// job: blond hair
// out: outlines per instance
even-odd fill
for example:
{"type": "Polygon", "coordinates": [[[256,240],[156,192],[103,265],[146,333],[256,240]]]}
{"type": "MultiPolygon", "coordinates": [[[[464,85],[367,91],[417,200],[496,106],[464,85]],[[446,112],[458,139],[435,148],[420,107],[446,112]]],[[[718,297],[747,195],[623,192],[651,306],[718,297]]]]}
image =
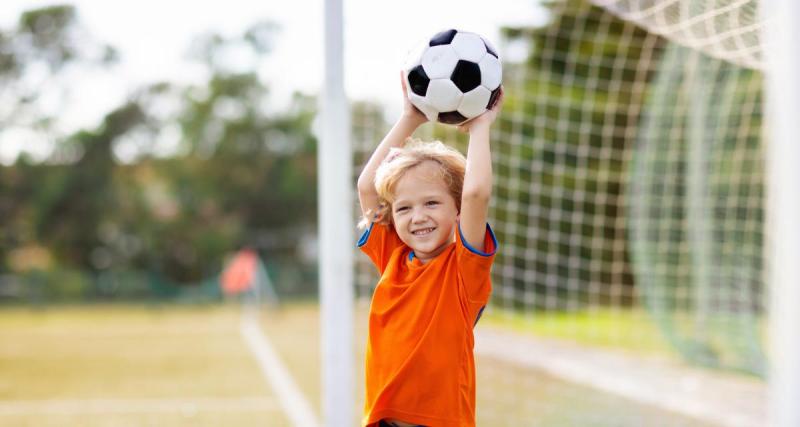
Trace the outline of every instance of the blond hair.
{"type": "Polygon", "coordinates": [[[379,205],[375,212],[370,209],[358,225],[364,228],[371,222],[386,224],[392,224],[391,209],[394,198],[394,191],[399,180],[410,170],[427,161],[432,161],[439,165],[437,177],[443,180],[455,202],[460,213],[464,177],[466,168],[466,159],[459,151],[438,141],[425,142],[418,139],[407,138],[403,147],[397,148],[392,148],[377,170],[375,177],[375,189],[378,195],[379,205]]]}

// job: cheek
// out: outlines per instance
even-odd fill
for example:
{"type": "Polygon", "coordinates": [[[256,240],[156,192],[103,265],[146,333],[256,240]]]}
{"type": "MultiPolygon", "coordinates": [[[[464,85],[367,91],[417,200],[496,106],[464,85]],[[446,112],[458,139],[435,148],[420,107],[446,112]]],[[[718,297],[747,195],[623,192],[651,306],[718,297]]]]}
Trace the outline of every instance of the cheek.
{"type": "Polygon", "coordinates": [[[455,205],[450,205],[452,206],[449,206],[445,209],[443,209],[442,215],[452,219],[456,221],[460,213],[455,205]]]}
{"type": "Polygon", "coordinates": [[[403,223],[403,219],[404,218],[400,217],[394,213],[391,214],[393,224],[397,226],[402,224],[403,223]]]}

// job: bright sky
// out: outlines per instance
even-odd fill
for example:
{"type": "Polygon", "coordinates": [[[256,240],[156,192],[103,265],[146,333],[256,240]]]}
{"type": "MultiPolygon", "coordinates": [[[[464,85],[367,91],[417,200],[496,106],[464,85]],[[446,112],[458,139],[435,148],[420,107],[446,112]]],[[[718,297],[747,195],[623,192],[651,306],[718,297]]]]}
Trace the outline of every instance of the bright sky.
{"type": "MultiPolygon", "coordinates": [[[[118,48],[121,55],[121,63],[114,75],[76,81],[83,101],[64,113],[62,119],[72,127],[94,126],[104,112],[116,105],[134,88],[148,82],[163,80],[188,81],[198,76],[184,57],[191,38],[203,32],[213,31],[232,36],[240,33],[253,23],[262,20],[272,20],[280,25],[273,52],[259,72],[273,91],[276,102],[285,102],[294,89],[317,94],[321,85],[323,60],[323,0],[238,0],[186,2],[155,0],[128,2],[101,0],[74,0],[81,21],[93,37],[118,48]]],[[[499,40],[499,26],[504,25],[539,25],[547,18],[536,0],[407,0],[401,1],[343,0],[345,9],[345,57],[346,91],[351,98],[374,100],[388,105],[390,109],[399,108],[398,71],[406,51],[417,41],[445,28],[458,28],[479,33],[492,40],[504,56],[503,47],[499,40]]],[[[0,15],[0,28],[7,29],[13,27],[22,11],[53,4],[51,0],[4,0],[0,15]]],[[[0,162],[9,162],[20,149],[11,137],[0,140],[0,162]]]]}

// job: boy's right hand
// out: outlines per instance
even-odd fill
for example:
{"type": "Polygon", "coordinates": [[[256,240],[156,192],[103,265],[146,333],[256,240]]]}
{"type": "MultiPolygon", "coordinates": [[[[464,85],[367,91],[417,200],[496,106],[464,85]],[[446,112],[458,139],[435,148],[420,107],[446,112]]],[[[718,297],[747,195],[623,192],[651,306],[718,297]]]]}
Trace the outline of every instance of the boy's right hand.
{"type": "Polygon", "coordinates": [[[501,85],[499,96],[496,98],[492,107],[480,115],[459,126],[458,129],[463,132],[467,133],[471,133],[473,130],[482,128],[486,129],[490,128],[493,122],[495,121],[498,114],[502,107],[504,99],[504,89],[501,85]]]}
{"type": "Polygon", "coordinates": [[[408,95],[405,74],[405,72],[401,70],[400,75],[401,80],[402,94],[404,102],[403,115],[400,119],[409,120],[418,126],[428,121],[427,117],[416,107],[410,102],[408,95]]]}

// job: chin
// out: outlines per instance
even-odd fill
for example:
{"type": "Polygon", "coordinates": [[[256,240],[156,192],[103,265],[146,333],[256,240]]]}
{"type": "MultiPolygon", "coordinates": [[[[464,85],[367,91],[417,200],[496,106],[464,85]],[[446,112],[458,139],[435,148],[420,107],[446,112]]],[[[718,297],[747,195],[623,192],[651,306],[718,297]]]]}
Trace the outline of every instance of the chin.
{"type": "Polygon", "coordinates": [[[401,240],[417,254],[433,254],[440,250],[451,242],[448,233],[445,233],[434,240],[434,239],[422,242],[416,241],[413,235],[401,236],[401,240]]]}
{"type": "Polygon", "coordinates": [[[416,248],[412,248],[416,253],[431,254],[435,253],[447,244],[449,242],[443,241],[444,242],[439,242],[435,244],[429,244],[421,245],[416,248]]]}

